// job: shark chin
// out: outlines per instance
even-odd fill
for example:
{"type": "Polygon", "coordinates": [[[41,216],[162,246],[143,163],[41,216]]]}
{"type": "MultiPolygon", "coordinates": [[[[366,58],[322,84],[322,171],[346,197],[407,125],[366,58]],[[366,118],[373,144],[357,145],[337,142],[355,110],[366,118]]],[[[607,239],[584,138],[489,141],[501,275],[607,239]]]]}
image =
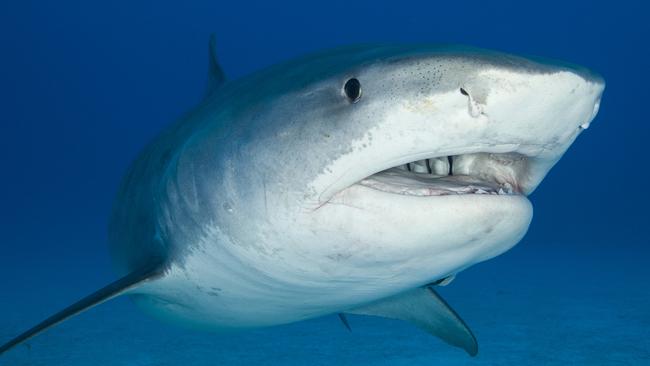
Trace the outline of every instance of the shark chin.
{"type": "Polygon", "coordinates": [[[478,353],[478,342],[467,324],[436,291],[436,287],[448,285],[464,269],[499,255],[516,245],[525,236],[534,212],[528,197],[579,136],[589,127],[598,112],[605,83],[601,76],[583,67],[557,61],[534,59],[466,46],[434,45],[367,45],[343,47],[312,54],[269,67],[237,80],[227,80],[216,56],[214,36],[209,43],[209,77],[204,99],[190,112],[148,144],[127,171],[117,193],[109,224],[110,252],[118,278],[1,345],[0,354],[75,315],[118,296],[128,295],[149,314],[181,325],[210,330],[248,329],[289,323],[336,313],[346,329],[353,329],[346,313],[403,320],[474,356],[478,353]]]}

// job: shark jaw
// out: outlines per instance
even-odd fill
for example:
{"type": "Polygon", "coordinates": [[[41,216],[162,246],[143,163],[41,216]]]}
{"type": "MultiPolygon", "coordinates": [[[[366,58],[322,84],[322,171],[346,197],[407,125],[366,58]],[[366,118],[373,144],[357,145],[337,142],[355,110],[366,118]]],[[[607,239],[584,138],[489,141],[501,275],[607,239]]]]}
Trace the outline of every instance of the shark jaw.
{"type": "Polygon", "coordinates": [[[523,194],[518,183],[526,173],[528,160],[525,155],[514,153],[493,154],[489,153],[479,153],[450,156],[435,157],[411,162],[384,170],[363,179],[357,183],[364,186],[388,193],[416,196],[434,196],[476,194],[502,195],[523,194]],[[479,169],[473,168],[479,163],[479,169]]]}
{"type": "MultiPolygon", "coordinates": [[[[366,176],[352,184],[337,191],[328,202],[337,203],[342,196],[348,196],[352,187],[366,187],[390,195],[398,195],[428,198],[443,196],[480,195],[501,196],[518,196],[524,199],[540,183],[532,180],[536,171],[545,170],[549,162],[532,155],[527,155],[517,151],[495,152],[473,152],[449,155],[435,155],[428,158],[413,160],[395,165],[366,176]]],[[[400,160],[411,159],[407,157],[400,160]]],[[[392,196],[386,196],[387,200],[392,196]]]]}

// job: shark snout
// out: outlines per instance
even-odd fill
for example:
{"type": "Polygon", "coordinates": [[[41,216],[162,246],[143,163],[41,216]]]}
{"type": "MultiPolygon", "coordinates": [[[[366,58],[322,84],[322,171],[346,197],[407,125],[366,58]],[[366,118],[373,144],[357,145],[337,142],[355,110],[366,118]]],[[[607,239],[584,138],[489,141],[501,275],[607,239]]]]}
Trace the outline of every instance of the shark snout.
{"type": "Polygon", "coordinates": [[[602,75],[587,68],[575,65],[558,62],[557,69],[557,74],[568,73],[572,74],[574,81],[575,79],[576,86],[570,90],[566,97],[577,105],[584,104],[585,106],[582,118],[578,118],[577,122],[580,129],[585,129],[589,127],[591,122],[595,117],[599,110],[602,97],[606,84],[602,75]]]}

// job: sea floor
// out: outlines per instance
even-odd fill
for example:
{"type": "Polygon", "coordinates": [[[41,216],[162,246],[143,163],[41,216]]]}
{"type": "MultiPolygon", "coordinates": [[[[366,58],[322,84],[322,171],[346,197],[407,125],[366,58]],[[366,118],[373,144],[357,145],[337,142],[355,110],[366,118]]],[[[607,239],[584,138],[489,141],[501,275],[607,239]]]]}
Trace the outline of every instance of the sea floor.
{"type": "MultiPolygon", "coordinates": [[[[66,322],[0,357],[0,365],[23,366],[57,365],[76,366],[128,365],[133,366],[160,365],[257,365],[588,365],[650,365],[650,270],[647,259],[615,248],[568,252],[558,246],[545,250],[515,251],[462,272],[453,283],[438,290],[472,328],[479,342],[479,355],[473,359],[459,349],[453,348],[409,325],[398,321],[349,315],[352,332],[348,332],[335,315],[285,326],[236,333],[216,334],[183,329],[161,323],[144,315],[127,299],[116,299],[66,322]]],[[[18,286],[7,278],[7,270],[3,270],[4,280],[17,294],[3,291],[0,303],[0,341],[4,341],[49,314],[84,294],[72,283],[48,283],[48,278],[42,279],[41,285],[18,286]]]]}

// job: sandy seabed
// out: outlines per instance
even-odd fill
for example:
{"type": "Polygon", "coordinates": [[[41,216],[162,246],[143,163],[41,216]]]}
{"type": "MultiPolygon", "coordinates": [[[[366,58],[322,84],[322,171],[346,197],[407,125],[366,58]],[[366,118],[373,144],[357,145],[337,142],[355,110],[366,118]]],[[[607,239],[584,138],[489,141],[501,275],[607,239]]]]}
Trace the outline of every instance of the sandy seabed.
{"type": "MultiPolygon", "coordinates": [[[[182,329],[159,322],[144,315],[127,299],[118,299],[91,310],[69,321],[0,357],[0,365],[29,366],[180,365],[436,365],[650,365],[650,270],[643,258],[617,250],[567,253],[557,248],[523,255],[509,253],[461,273],[453,283],[438,290],[469,324],[478,339],[480,349],[477,357],[471,358],[461,350],[449,346],[410,325],[398,321],[358,316],[348,316],[353,330],[349,333],[334,315],[289,325],[236,333],[216,334],[182,329]]],[[[71,284],[67,284],[58,299],[45,298],[39,303],[22,304],[37,297],[33,291],[21,297],[3,293],[0,309],[6,316],[0,318],[0,341],[6,340],[69,301],[84,295],[71,284]]],[[[48,286],[48,294],[55,293],[53,284],[48,286]]]]}

